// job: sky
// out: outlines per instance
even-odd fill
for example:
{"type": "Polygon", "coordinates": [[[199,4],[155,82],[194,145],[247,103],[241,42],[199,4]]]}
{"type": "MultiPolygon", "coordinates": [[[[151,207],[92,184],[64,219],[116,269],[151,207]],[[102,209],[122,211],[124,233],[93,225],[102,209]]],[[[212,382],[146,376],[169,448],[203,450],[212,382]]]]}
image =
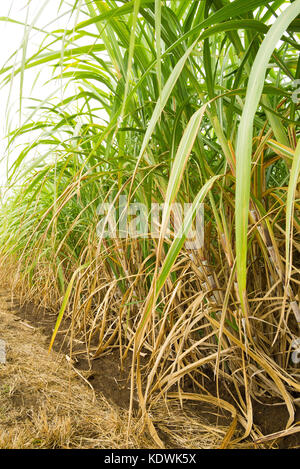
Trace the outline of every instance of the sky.
{"type": "MultiPolygon", "coordinates": [[[[67,7],[58,13],[60,0],[31,0],[27,9],[28,0],[1,0],[0,5],[0,70],[4,67],[7,61],[16,50],[21,49],[16,57],[9,64],[17,63],[22,57],[23,50],[22,46],[24,39],[24,26],[5,20],[6,17],[30,25],[34,23],[36,27],[50,31],[54,28],[64,28],[68,25],[69,15],[62,15],[67,7]]],[[[23,93],[24,99],[22,103],[23,111],[22,118],[18,111],[20,104],[20,76],[16,77],[5,86],[0,88],[0,101],[1,105],[0,120],[0,185],[2,186],[6,178],[7,164],[17,157],[19,149],[15,148],[9,152],[8,159],[6,149],[7,139],[5,138],[8,128],[14,128],[30,114],[26,108],[30,102],[27,98],[33,97],[40,99],[44,99],[52,93],[62,98],[64,91],[59,82],[44,83],[51,78],[51,67],[44,67],[38,76],[36,68],[28,69],[24,76],[23,93]],[[3,161],[4,154],[6,159],[3,161]]],[[[26,50],[26,57],[30,57],[38,48],[44,37],[43,33],[28,28],[29,37],[26,50]]],[[[0,75],[0,82],[4,76],[0,75]]]]}

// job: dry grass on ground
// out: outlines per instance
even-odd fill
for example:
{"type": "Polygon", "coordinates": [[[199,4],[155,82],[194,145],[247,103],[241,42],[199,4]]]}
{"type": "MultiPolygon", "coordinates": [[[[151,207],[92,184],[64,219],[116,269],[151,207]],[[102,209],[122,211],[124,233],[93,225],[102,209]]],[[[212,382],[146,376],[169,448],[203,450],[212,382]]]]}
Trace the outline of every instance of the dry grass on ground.
{"type": "MultiPolygon", "coordinates": [[[[7,311],[3,300],[0,306],[0,338],[5,340],[7,348],[7,363],[0,365],[0,449],[43,448],[155,448],[152,438],[146,434],[138,418],[133,419],[127,436],[128,415],[127,411],[114,407],[102,395],[95,400],[93,391],[84,380],[75,371],[63,355],[52,352],[48,355],[46,339],[38,330],[23,322],[14,313],[7,311]]],[[[218,448],[223,440],[227,429],[223,427],[215,428],[205,422],[183,412],[177,403],[166,406],[161,402],[158,407],[154,408],[152,418],[168,448],[218,448]]]]}

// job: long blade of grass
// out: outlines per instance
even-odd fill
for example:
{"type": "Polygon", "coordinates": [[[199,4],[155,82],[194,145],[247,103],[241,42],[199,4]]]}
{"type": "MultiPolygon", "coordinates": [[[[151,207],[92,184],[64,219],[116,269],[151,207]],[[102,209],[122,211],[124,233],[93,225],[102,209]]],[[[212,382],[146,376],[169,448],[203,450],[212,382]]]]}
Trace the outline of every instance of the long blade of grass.
{"type": "Polygon", "coordinates": [[[87,267],[87,265],[85,264],[76,269],[72,276],[65,293],[59,313],[56,322],[50,342],[48,351],[50,352],[51,350],[59,328],[65,311],[68,304],[69,300],[75,280],[79,272],[83,270],[83,269],[87,267]]]}
{"type": "Polygon", "coordinates": [[[198,133],[201,122],[207,106],[207,103],[197,111],[192,116],[186,128],[182,137],[173,163],[168,185],[165,198],[159,242],[157,256],[157,261],[159,260],[161,252],[163,240],[164,238],[171,209],[171,206],[175,199],[179,189],[183,176],[185,168],[193,146],[198,133]]]}
{"type": "Polygon", "coordinates": [[[238,286],[241,304],[244,314],[246,314],[246,299],[247,255],[247,242],[250,189],[251,162],[252,148],[253,124],[254,118],[263,89],[266,72],[271,56],[276,45],[293,19],[297,17],[300,12],[300,1],[297,0],[284,11],[277,19],[268,32],[257,54],[250,74],[245,103],[238,131],[238,136],[236,154],[237,163],[236,178],[236,207],[235,211],[236,229],[236,242],[237,274],[238,286]]]}
{"type": "Polygon", "coordinates": [[[161,70],[161,0],[155,0],[155,34],[156,50],[157,64],[156,69],[157,67],[158,91],[159,98],[161,95],[161,85],[162,81],[161,70]]]}
{"type": "Polygon", "coordinates": [[[300,167],[300,141],[299,139],[296,149],[294,153],[292,166],[290,172],[290,178],[288,188],[286,206],[286,228],[285,233],[286,255],[286,282],[289,280],[292,266],[291,257],[292,254],[291,249],[293,222],[293,212],[295,199],[295,195],[297,184],[299,179],[300,167]]]}
{"type": "Polygon", "coordinates": [[[155,282],[155,286],[154,290],[150,291],[140,323],[138,330],[138,333],[142,331],[147,321],[158,296],[169,275],[171,270],[182,247],[186,240],[188,234],[191,228],[192,224],[200,205],[203,201],[209,191],[210,191],[216,180],[222,176],[214,176],[206,182],[198,193],[193,202],[185,217],[184,223],[181,230],[181,236],[176,237],[173,241],[169,249],[157,278],[155,282]]]}

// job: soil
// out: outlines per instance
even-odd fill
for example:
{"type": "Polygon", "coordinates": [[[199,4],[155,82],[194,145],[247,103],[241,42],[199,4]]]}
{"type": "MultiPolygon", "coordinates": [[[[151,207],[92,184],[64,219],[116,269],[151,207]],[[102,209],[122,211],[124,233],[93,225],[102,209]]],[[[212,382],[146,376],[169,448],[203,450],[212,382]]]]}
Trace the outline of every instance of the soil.
{"type": "MultiPolygon", "coordinates": [[[[73,365],[79,370],[88,372],[88,380],[94,388],[96,395],[101,393],[108,399],[122,408],[128,409],[130,400],[130,384],[131,354],[128,355],[121,369],[119,350],[116,349],[109,353],[93,360],[87,360],[84,344],[79,344],[73,343],[72,352],[73,365]]],[[[57,316],[44,308],[38,308],[32,304],[24,304],[21,307],[15,299],[12,305],[10,300],[6,300],[10,304],[9,310],[15,313],[24,322],[34,327],[39,329],[42,334],[46,336],[48,343],[50,343],[57,316]]],[[[67,334],[71,321],[67,318],[63,320],[53,345],[53,351],[70,355],[70,347],[67,338],[67,334]]]]}
{"type": "MultiPolygon", "coordinates": [[[[128,409],[130,400],[130,375],[132,355],[129,353],[121,369],[119,349],[116,349],[93,360],[87,360],[84,344],[76,343],[73,347],[74,366],[79,370],[87,372],[85,375],[95,391],[96,396],[102,393],[108,401],[123,409],[128,409]]],[[[38,308],[32,304],[21,305],[15,300],[6,300],[8,309],[16,314],[20,320],[29,326],[39,329],[46,337],[49,344],[57,318],[57,314],[42,308],[38,308]]],[[[259,428],[263,435],[268,435],[284,429],[288,420],[288,412],[285,405],[274,405],[277,401],[269,399],[266,403],[253,401],[254,424],[259,428]]],[[[210,404],[195,402],[187,402],[183,405],[191,410],[194,414],[204,418],[207,422],[216,427],[220,425],[229,426],[232,420],[231,416],[228,412],[218,409],[210,404]]],[[[53,349],[58,353],[70,354],[69,345],[67,340],[70,323],[70,319],[64,319],[54,342],[53,349]]],[[[269,446],[281,449],[295,449],[300,448],[300,432],[273,441],[269,446]]],[[[219,381],[219,396],[223,399],[234,405],[233,393],[225,382],[219,381]]],[[[211,373],[207,371],[207,378],[203,378],[203,385],[208,392],[215,396],[217,395],[216,384],[211,373]]],[[[184,391],[193,392],[192,382],[186,381],[184,391]]],[[[295,423],[300,421],[300,408],[296,407],[295,423]]],[[[136,409],[138,408],[137,399],[135,399],[136,409]]]]}

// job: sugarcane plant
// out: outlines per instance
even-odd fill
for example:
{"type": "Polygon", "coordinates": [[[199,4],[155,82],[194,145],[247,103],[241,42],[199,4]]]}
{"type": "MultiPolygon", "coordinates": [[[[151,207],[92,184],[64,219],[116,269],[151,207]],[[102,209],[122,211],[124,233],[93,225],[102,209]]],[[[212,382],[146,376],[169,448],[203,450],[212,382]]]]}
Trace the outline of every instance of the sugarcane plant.
{"type": "Polygon", "coordinates": [[[141,412],[157,444],[162,445],[150,418],[152,404],[162,398],[213,401],[233,414],[232,437],[238,421],[245,430],[236,438],[261,438],[261,433],[253,423],[252,401],[263,395],[284,403],[288,410],[287,428],[297,432],[294,421],[299,385],[299,321],[300,248],[299,189],[300,151],[299,130],[300,74],[300,1],[237,0],[188,0],[80,1],[66,2],[66,14],[74,20],[71,28],[50,31],[39,27],[43,40],[35,55],[26,56],[26,45],[37,25],[25,25],[22,57],[18,66],[8,62],[1,69],[3,87],[19,77],[21,83],[29,68],[51,67],[53,80],[59,79],[66,92],[63,98],[53,97],[33,101],[19,126],[9,131],[7,152],[18,147],[18,155],[9,165],[6,193],[2,197],[0,233],[2,271],[11,264],[18,287],[26,301],[34,300],[59,312],[50,350],[64,315],[72,318],[72,333],[85,341],[87,353],[95,359],[113,347],[119,347],[121,362],[131,353],[131,411],[136,388],[141,412]],[[236,406],[206,393],[200,378],[209,369],[236,390],[236,406]],[[146,209],[145,231],[134,236],[124,222],[133,205],[146,209]],[[188,235],[195,226],[200,206],[203,210],[202,229],[203,242],[191,248],[187,244],[188,235]],[[162,208],[155,236],[148,217],[158,205],[162,208]],[[178,212],[185,203],[188,208],[183,221],[178,212]],[[193,382],[194,392],[186,392],[185,382],[193,382]]]}

